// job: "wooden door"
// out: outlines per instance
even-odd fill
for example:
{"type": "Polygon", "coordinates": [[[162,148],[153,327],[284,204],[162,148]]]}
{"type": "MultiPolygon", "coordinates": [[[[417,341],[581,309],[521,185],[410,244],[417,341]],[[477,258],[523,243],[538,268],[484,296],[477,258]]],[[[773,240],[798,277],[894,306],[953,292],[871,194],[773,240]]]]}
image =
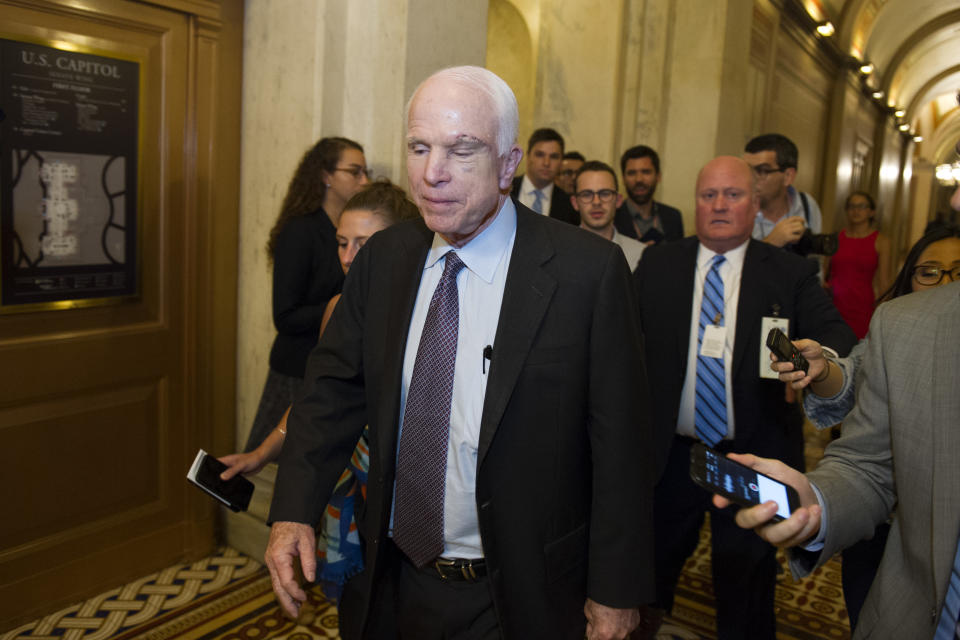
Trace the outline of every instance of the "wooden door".
{"type": "Polygon", "coordinates": [[[196,559],[215,545],[215,507],[209,499],[186,483],[184,476],[198,447],[224,452],[233,446],[237,234],[242,0],[84,0],[0,0],[0,38],[45,43],[138,62],[140,75],[137,271],[138,295],[115,304],[0,314],[0,577],[0,631],[183,559],[196,559]]]}

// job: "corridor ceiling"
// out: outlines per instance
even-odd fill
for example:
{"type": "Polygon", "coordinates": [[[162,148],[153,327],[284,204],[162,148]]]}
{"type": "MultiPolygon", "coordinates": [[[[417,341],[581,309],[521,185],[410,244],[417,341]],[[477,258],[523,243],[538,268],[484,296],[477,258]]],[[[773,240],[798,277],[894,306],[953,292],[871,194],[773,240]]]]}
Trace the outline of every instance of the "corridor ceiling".
{"type": "MultiPolygon", "coordinates": [[[[960,89],[960,0],[800,0],[814,20],[832,22],[837,30],[834,37],[841,51],[859,60],[872,63],[875,69],[868,80],[870,87],[883,92],[881,100],[891,107],[906,111],[903,121],[915,128],[920,113],[932,108],[936,130],[921,132],[925,137],[956,141],[960,128],[960,118],[955,97],[960,89]]],[[[935,145],[937,156],[953,152],[951,144],[935,145]]],[[[936,161],[944,158],[930,158],[936,161]]]]}

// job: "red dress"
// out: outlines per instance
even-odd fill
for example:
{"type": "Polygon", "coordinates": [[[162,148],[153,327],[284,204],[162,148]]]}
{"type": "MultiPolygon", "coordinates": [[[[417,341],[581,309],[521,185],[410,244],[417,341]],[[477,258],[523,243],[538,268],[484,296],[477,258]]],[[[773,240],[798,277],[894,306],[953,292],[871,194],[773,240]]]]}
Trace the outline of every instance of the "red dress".
{"type": "Polygon", "coordinates": [[[831,259],[830,268],[830,284],[835,305],[845,320],[861,340],[866,335],[874,308],[874,298],[873,281],[878,265],[878,255],[876,250],[877,230],[862,238],[852,238],[847,236],[845,231],[841,231],[839,235],[838,250],[831,259]]]}

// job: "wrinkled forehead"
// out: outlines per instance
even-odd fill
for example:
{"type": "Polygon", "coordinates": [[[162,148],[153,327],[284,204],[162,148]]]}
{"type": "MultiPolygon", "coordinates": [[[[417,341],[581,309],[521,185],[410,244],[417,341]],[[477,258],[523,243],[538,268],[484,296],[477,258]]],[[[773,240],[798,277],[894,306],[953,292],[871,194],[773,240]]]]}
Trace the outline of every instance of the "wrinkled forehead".
{"type": "Polygon", "coordinates": [[[424,83],[412,98],[408,115],[408,133],[422,127],[442,127],[455,130],[459,136],[466,136],[480,140],[493,145],[496,139],[497,125],[496,115],[492,100],[482,89],[460,80],[451,78],[433,78],[424,83]]]}

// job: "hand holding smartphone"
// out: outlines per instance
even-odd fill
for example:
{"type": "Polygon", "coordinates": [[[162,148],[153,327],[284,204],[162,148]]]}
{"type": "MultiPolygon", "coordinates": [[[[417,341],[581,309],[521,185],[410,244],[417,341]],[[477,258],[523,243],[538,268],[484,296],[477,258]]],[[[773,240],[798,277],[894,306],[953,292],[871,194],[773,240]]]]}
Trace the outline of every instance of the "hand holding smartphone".
{"type": "Polygon", "coordinates": [[[751,507],[772,500],[778,504],[778,510],[772,521],[777,522],[787,519],[800,505],[800,499],[795,489],[781,482],[734,461],[700,443],[695,443],[691,449],[690,475],[694,482],[708,491],[718,494],[743,507],[751,507]]]}
{"type": "Polygon", "coordinates": [[[770,330],[767,337],[766,345],[776,356],[778,360],[782,361],[791,362],[796,370],[801,370],[806,374],[809,368],[809,364],[796,347],[783,332],[780,328],[775,327],[770,330]]]}

